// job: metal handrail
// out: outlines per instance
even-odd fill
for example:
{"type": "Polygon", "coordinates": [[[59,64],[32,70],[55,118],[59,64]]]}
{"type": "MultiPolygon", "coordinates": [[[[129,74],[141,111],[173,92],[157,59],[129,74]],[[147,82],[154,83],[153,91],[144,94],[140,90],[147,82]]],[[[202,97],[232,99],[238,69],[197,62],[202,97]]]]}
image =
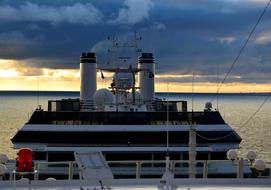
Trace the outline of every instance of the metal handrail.
{"type": "MultiPolygon", "coordinates": [[[[242,178],[243,176],[243,172],[244,166],[249,166],[247,167],[253,168],[253,167],[249,161],[245,160],[237,160],[233,161],[227,160],[197,160],[196,163],[198,164],[202,164],[201,166],[197,166],[197,168],[201,168],[203,178],[208,178],[209,171],[208,170],[208,166],[213,163],[231,163],[232,166],[237,168],[236,169],[237,178],[242,178]]],[[[39,174],[42,169],[42,166],[46,166],[46,167],[54,165],[55,166],[62,166],[61,169],[65,168],[67,172],[68,178],[70,180],[74,179],[73,177],[76,172],[80,172],[75,161],[67,161],[53,162],[39,161],[35,161],[34,164],[34,168],[37,172],[34,177],[35,179],[39,179],[39,174]],[[68,167],[65,167],[65,166],[62,165],[66,165],[68,167]],[[78,171],[75,171],[76,168],[78,171]]],[[[148,167],[144,167],[144,164],[164,164],[167,162],[164,160],[140,160],[142,161],[136,160],[130,160],[128,161],[108,161],[109,166],[113,164],[115,164],[126,165],[127,168],[127,164],[134,164],[135,169],[134,173],[137,179],[141,178],[142,173],[142,169],[143,169],[148,167]]],[[[173,172],[176,171],[176,163],[177,164],[187,164],[185,165],[179,165],[177,168],[182,168],[187,169],[189,165],[189,160],[170,160],[170,168],[173,172]]],[[[6,166],[12,171],[6,172],[10,174],[15,170],[13,169],[16,168],[15,163],[7,163],[6,166]]],[[[270,163],[267,163],[269,170],[271,171],[270,163]]],[[[271,178],[271,173],[267,177],[271,178]]],[[[111,166],[112,169],[115,166],[111,166]]],[[[56,169],[54,168],[52,167],[52,169],[56,169]]]]}

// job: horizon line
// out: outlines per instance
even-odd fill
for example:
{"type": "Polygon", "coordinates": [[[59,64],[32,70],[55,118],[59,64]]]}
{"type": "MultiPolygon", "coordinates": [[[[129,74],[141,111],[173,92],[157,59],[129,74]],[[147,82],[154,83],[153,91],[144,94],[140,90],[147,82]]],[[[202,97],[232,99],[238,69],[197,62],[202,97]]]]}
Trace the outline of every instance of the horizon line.
{"type": "MultiPolygon", "coordinates": [[[[265,92],[223,92],[219,93],[213,92],[154,92],[157,93],[169,93],[176,94],[180,93],[185,94],[271,94],[271,92],[267,92],[269,91],[265,92]]],[[[31,92],[36,93],[40,92],[45,93],[55,93],[53,92],[60,93],[80,93],[80,91],[68,91],[62,90],[58,91],[50,90],[39,90],[41,91],[33,90],[0,90],[0,94],[2,92],[31,92]]]]}

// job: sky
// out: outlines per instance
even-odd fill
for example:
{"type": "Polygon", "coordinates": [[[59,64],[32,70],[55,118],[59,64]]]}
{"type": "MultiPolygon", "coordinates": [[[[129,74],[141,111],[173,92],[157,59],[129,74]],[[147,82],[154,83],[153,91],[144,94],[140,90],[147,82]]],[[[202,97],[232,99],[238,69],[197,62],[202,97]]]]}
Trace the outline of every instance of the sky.
{"type": "MultiPolygon", "coordinates": [[[[78,91],[80,87],[79,58],[82,52],[93,51],[97,53],[98,67],[113,59],[106,50],[111,46],[107,38],[113,37],[125,43],[132,39],[135,32],[143,38],[137,43],[143,52],[154,52],[156,67],[156,91],[191,92],[194,75],[194,92],[216,92],[218,84],[224,77],[230,66],[240,50],[253,26],[269,0],[112,0],[48,0],[44,1],[36,0],[0,0],[0,90],[49,90],[78,91]]],[[[240,58],[222,87],[220,92],[271,92],[271,6],[260,23],[240,58]]],[[[98,73],[98,88],[107,87],[110,82],[111,75],[107,72],[103,80],[98,73]]],[[[137,59],[132,59],[128,61],[135,63],[137,59]]]]}

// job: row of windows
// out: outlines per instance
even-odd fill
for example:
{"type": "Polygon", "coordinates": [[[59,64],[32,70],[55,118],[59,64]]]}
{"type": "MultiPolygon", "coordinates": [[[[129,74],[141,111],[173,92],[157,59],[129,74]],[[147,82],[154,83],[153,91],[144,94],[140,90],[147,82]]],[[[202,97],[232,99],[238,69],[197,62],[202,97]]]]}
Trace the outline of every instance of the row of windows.
{"type": "MultiPolygon", "coordinates": [[[[106,124],[102,121],[90,121],[74,120],[54,120],[53,119],[52,124],[61,125],[103,125],[106,124]]],[[[156,121],[150,121],[149,124],[152,125],[167,125],[165,124],[174,125],[187,125],[192,124],[187,121],[182,121],[176,120],[170,121],[158,120],[156,121]]]]}
{"type": "MultiPolygon", "coordinates": [[[[71,131],[73,132],[65,131],[56,132],[52,131],[20,131],[11,139],[13,143],[19,142],[36,143],[54,143],[82,144],[86,144],[94,146],[98,146],[102,145],[107,146],[113,146],[117,145],[128,146],[143,146],[151,144],[161,145],[165,145],[167,134],[162,131],[118,131],[114,132],[106,131],[108,132],[99,131],[95,132],[79,131],[71,131]]],[[[210,139],[222,137],[226,135],[231,134],[223,139],[223,143],[231,142],[232,143],[240,143],[241,139],[238,135],[229,131],[199,131],[198,134],[205,137],[210,139]]],[[[169,141],[172,145],[187,144],[189,140],[189,136],[188,131],[169,131],[169,141]]],[[[207,140],[198,136],[197,139],[197,143],[221,143],[221,140],[207,140]]]]}
{"type": "Polygon", "coordinates": [[[30,119],[29,124],[50,124],[54,123],[69,124],[102,124],[139,124],[139,125],[164,123],[168,120],[173,124],[184,124],[188,123],[205,124],[226,124],[219,113],[219,112],[169,112],[169,118],[167,119],[167,112],[48,112],[42,111],[44,112],[34,112],[30,119]]]}
{"type": "MultiPolygon", "coordinates": [[[[166,153],[105,153],[104,155],[107,161],[112,161],[131,160],[164,160],[166,155],[166,153]]],[[[35,152],[34,157],[35,160],[39,160],[58,161],[74,161],[74,157],[73,152],[47,152],[49,153],[43,152],[35,152]]],[[[198,152],[196,156],[197,161],[198,160],[225,160],[226,158],[226,152],[198,152]]],[[[183,152],[185,153],[170,153],[169,155],[171,160],[189,160],[189,156],[188,152],[183,152]]]]}

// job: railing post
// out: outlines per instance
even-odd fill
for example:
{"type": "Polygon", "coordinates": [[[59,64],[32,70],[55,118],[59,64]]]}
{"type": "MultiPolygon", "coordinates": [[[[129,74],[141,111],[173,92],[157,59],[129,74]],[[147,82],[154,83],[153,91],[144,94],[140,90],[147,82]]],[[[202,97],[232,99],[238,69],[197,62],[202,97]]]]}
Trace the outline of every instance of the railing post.
{"type": "Polygon", "coordinates": [[[34,180],[38,180],[39,178],[38,179],[39,176],[38,175],[39,171],[38,173],[39,169],[39,164],[37,161],[34,165],[34,171],[38,171],[36,172],[34,172],[34,180]]]}
{"type": "Polygon", "coordinates": [[[141,163],[142,162],[138,161],[136,163],[136,179],[140,179],[141,173],[141,163]]]}
{"type": "Polygon", "coordinates": [[[190,127],[189,132],[189,178],[196,178],[196,153],[197,155],[196,148],[197,144],[196,139],[196,130],[195,125],[192,124],[190,127]]]}
{"type": "Polygon", "coordinates": [[[208,161],[206,160],[204,161],[203,174],[203,178],[208,178],[208,161]]]}
{"type": "Polygon", "coordinates": [[[175,162],[174,161],[170,161],[170,170],[173,174],[175,170],[175,162]]]}
{"type": "Polygon", "coordinates": [[[9,180],[12,181],[13,181],[13,171],[10,171],[9,174],[9,180]]]}
{"type": "Polygon", "coordinates": [[[243,158],[240,158],[237,162],[237,178],[243,178],[243,168],[244,162],[243,158]]]}
{"type": "Polygon", "coordinates": [[[69,164],[69,168],[68,171],[69,171],[68,175],[68,179],[71,180],[73,179],[73,162],[69,162],[68,166],[69,164]]]}
{"type": "Polygon", "coordinates": [[[12,173],[13,177],[13,190],[17,189],[16,188],[16,171],[15,169],[12,173]]]}

